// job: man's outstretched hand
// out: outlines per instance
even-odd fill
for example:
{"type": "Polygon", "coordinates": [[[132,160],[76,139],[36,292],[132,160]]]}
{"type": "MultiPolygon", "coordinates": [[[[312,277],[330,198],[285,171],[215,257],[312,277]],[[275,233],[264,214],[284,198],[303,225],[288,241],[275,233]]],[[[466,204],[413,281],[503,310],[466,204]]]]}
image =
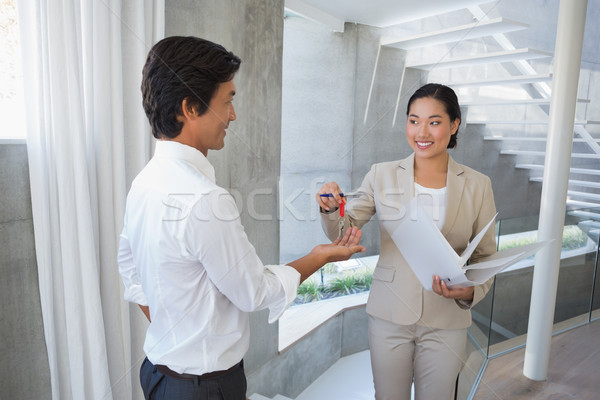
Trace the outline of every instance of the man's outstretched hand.
{"type": "Polygon", "coordinates": [[[344,236],[338,238],[330,244],[324,244],[316,246],[312,251],[315,252],[320,256],[325,258],[329,262],[341,261],[349,259],[354,254],[360,252],[366,252],[366,247],[359,245],[360,240],[362,235],[362,231],[356,227],[348,228],[344,236]]]}
{"type": "Polygon", "coordinates": [[[301,275],[300,282],[302,282],[324,265],[329,262],[341,261],[349,259],[353,254],[366,251],[365,247],[358,244],[362,235],[362,231],[355,227],[348,229],[345,234],[329,244],[324,244],[314,247],[309,254],[297,260],[288,263],[288,265],[296,269],[301,275]]]}

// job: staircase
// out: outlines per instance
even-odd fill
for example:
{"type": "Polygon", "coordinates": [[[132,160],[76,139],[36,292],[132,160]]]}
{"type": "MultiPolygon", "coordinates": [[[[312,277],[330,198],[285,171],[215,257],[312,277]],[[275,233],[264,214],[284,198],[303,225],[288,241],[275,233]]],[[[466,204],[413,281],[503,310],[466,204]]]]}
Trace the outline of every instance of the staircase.
{"type": "MultiPolygon", "coordinates": [[[[531,182],[542,183],[548,126],[548,115],[551,96],[551,53],[531,48],[515,48],[505,34],[529,28],[527,24],[502,18],[489,19],[479,6],[473,6],[468,8],[476,22],[440,30],[402,38],[386,38],[381,41],[381,45],[407,50],[407,61],[402,73],[403,83],[406,70],[410,68],[423,71],[429,82],[443,82],[455,89],[467,111],[463,116],[463,123],[482,125],[485,141],[500,143],[500,157],[514,157],[514,168],[528,170],[531,182]],[[470,80],[452,80],[455,75],[476,77],[470,80]],[[438,57],[432,60],[431,53],[438,57]]],[[[594,239],[600,233],[600,138],[589,133],[600,121],[584,119],[591,100],[581,97],[577,102],[577,106],[567,207],[573,215],[586,218],[579,226],[594,239]]]]}

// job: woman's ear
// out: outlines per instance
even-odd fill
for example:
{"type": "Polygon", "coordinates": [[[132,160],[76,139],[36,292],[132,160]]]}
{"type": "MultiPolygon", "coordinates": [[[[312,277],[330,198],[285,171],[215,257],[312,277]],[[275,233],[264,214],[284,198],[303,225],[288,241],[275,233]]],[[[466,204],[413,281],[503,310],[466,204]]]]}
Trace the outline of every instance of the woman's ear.
{"type": "Polygon", "coordinates": [[[457,118],[451,123],[451,127],[452,135],[456,134],[458,130],[461,120],[458,118],[457,118]]]}

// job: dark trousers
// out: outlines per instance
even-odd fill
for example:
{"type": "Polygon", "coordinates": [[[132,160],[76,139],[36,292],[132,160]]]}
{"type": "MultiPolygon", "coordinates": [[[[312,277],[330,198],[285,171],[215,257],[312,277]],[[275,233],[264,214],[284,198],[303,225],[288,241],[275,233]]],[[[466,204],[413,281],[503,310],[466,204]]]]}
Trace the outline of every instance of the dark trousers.
{"type": "Polygon", "coordinates": [[[201,379],[197,377],[193,379],[180,379],[163,374],[146,358],[143,362],[140,369],[140,378],[141,384],[144,394],[145,400],[246,400],[246,394],[247,384],[243,366],[243,363],[235,370],[215,378],[207,379],[201,379]]]}

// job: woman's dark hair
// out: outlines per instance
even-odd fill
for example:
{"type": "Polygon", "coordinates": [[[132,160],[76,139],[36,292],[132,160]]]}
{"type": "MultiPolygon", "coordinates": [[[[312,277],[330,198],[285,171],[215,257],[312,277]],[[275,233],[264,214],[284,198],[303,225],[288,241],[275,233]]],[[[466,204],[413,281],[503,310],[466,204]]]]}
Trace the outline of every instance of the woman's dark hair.
{"type": "Polygon", "coordinates": [[[457,119],[459,119],[459,124],[456,133],[452,135],[448,144],[447,147],[451,149],[455,147],[457,143],[458,129],[460,125],[461,117],[461,111],[457,97],[453,89],[441,84],[434,83],[430,83],[421,87],[415,91],[408,101],[406,114],[408,116],[412,103],[417,99],[430,97],[444,104],[445,109],[450,118],[450,122],[453,122],[457,119]]]}
{"type": "Polygon", "coordinates": [[[218,44],[196,37],[188,37],[173,36],[164,39],[155,44],[149,52],[143,71],[141,88],[143,99],[143,107],[151,126],[154,137],[159,138],[163,137],[174,138],[180,134],[183,123],[177,120],[177,116],[182,114],[181,106],[183,100],[187,99],[187,105],[201,115],[207,111],[210,101],[218,89],[219,85],[232,79],[239,68],[241,59],[218,44]]]}

